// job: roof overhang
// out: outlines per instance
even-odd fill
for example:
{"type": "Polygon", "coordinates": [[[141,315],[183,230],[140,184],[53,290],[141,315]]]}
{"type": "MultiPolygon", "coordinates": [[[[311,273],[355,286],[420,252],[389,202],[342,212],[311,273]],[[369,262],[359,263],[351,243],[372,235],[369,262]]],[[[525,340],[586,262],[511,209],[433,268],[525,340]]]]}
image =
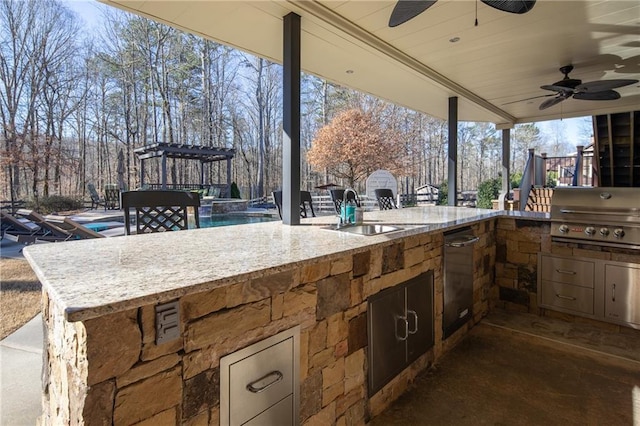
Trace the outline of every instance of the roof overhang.
{"type": "Polygon", "coordinates": [[[542,99],[512,102],[549,94],[539,87],[562,79],[558,67],[569,64],[576,66],[570,77],[588,81],[612,78],[640,79],[640,44],[638,40],[638,22],[640,18],[640,1],[558,0],[539,0],[533,10],[523,15],[514,15],[494,10],[483,4],[467,0],[441,0],[418,17],[396,28],[388,28],[387,21],[396,1],[269,1],[205,1],[101,0],[108,4],[277,62],[282,63],[283,17],[292,11],[302,17],[302,67],[304,71],[331,81],[440,118],[447,118],[449,97],[458,97],[458,118],[462,121],[493,122],[503,129],[519,123],[638,110],[640,103],[640,85],[636,84],[618,89],[623,98],[615,101],[587,101],[570,99],[543,111],[537,109],[542,99]],[[476,4],[480,24],[473,26],[476,4]],[[457,44],[449,41],[457,37],[457,44]]]}

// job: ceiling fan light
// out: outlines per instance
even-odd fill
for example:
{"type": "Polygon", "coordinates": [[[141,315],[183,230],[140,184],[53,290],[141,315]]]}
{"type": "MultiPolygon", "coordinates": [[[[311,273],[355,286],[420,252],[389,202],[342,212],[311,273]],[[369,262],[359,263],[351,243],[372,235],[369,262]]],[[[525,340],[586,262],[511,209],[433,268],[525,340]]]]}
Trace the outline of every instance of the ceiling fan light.
{"type": "Polygon", "coordinates": [[[534,6],[536,2],[535,0],[480,0],[489,6],[499,10],[511,13],[518,14],[523,14],[529,12],[534,6]]]}

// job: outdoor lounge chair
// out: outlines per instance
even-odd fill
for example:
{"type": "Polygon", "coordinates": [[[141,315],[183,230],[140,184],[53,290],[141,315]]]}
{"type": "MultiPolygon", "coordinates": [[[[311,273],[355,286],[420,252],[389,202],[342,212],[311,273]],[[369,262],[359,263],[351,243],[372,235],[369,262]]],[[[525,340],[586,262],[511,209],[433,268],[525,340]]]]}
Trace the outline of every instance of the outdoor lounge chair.
{"type": "MultiPolygon", "coordinates": [[[[99,238],[104,238],[107,236],[95,231],[90,228],[64,216],[54,215],[45,215],[45,221],[49,224],[55,226],[69,234],[67,240],[99,238]]],[[[124,235],[124,228],[122,233],[124,235]]]]}
{"type": "Polygon", "coordinates": [[[49,223],[43,215],[33,210],[23,209],[19,209],[16,213],[17,216],[27,219],[41,228],[42,232],[41,234],[36,234],[31,237],[24,239],[22,242],[29,244],[35,242],[36,240],[51,241],[65,241],[71,238],[73,236],[53,223],[49,223]]]}
{"type": "Polygon", "coordinates": [[[135,209],[135,230],[137,234],[169,231],[184,230],[188,229],[188,208],[192,207],[194,211],[195,228],[200,228],[199,217],[200,198],[198,193],[173,190],[152,190],[150,191],[130,191],[122,192],[121,199],[125,217],[125,233],[129,236],[132,232],[131,209],[135,209]]]}
{"type": "Polygon", "coordinates": [[[2,212],[0,210],[1,228],[1,237],[6,238],[13,241],[20,242],[26,241],[36,237],[37,234],[44,235],[45,231],[38,225],[24,218],[18,218],[8,213],[2,212]]]}
{"type": "MultiPolygon", "coordinates": [[[[38,242],[55,242],[82,239],[99,238],[103,238],[107,236],[64,216],[54,215],[48,215],[44,216],[32,210],[28,210],[20,209],[16,214],[26,218],[39,226],[45,232],[42,234],[37,233],[29,236],[22,236],[16,241],[27,244],[32,244],[38,242]]],[[[123,226],[120,235],[124,235],[124,228],[123,226]]],[[[110,235],[118,233],[110,230],[110,235]]]]}
{"type": "MultiPolygon", "coordinates": [[[[316,215],[313,206],[312,199],[311,195],[309,191],[300,191],[300,215],[303,219],[308,217],[307,209],[307,205],[311,212],[312,217],[316,217],[316,215]]],[[[282,207],[282,191],[274,191],[272,194],[276,205],[279,216],[282,220],[282,215],[281,211],[282,207]]]]}
{"type": "Polygon", "coordinates": [[[386,189],[375,189],[375,194],[380,210],[389,210],[397,208],[393,194],[393,190],[384,188],[386,189]]]}

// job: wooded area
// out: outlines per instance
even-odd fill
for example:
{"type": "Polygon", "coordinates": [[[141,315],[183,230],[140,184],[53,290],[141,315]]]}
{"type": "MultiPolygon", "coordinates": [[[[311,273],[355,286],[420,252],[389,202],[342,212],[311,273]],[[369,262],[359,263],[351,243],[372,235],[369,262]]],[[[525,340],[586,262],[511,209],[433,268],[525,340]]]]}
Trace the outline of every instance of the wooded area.
{"type": "MultiPolygon", "coordinates": [[[[282,70],[281,66],[188,33],[102,5],[102,28],[89,35],[81,25],[80,18],[57,1],[22,0],[0,2],[0,119],[2,123],[2,185],[0,200],[23,199],[56,194],[84,198],[88,182],[99,188],[123,178],[126,188],[135,189],[140,185],[140,163],[133,152],[136,147],[158,142],[233,148],[237,151],[232,168],[232,180],[240,187],[242,198],[257,198],[281,187],[282,139],[282,70]]],[[[367,174],[387,163],[407,192],[426,183],[438,185],[446,180],[447,122],[333,84],[313,76],[302,75],[301,174],[304,190],[330,182],[362,188],[367,174]],[[351,110],[367,117],[369,127],[379,129],[380,138],[365,141],[360,149],[371,149],[367,155],[379,158],[380,162],[368,161],[357,174],[349,175],[321,161],[307,162],[307,154],[311,149],[320,130],[342,112],[351,110]]],[[[490,123],[461,123],[459,127],[459,189],[474,189],[484,180],[497,177],[500,168],[501,148],[500,135],[490,123]]],[[[511,135],[513,173],[523,170],[528,147],[557,156],[573,150],[558,134],[556,140],[546,140],[534,124],[516,126],[511,135]]],[[[169,183],[200,183],[199,163],[180,160],[169,160],[169,183]]],[[[207,182],[227,182],[225,163],[213,163],[205,169],[207,182]]],[[[149,162],[144,182],[160,182],[160,164],[149,162]]],[[[332,149],[324,155],[343,156],[345,152],[332,149]]]]}

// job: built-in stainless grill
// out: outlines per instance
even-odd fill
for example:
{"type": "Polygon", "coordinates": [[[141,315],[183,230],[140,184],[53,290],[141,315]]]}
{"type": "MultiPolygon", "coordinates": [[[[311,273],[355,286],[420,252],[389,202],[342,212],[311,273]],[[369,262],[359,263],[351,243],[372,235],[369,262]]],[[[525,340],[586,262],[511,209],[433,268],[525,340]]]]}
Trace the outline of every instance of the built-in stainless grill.
{"type": "Polygon", "coordinates": [[[551,236],[553,242],[566,242],[623,248],[636,250],[640,249],[640,188],[609,188],[561,187],[554,190],[551,209],[551,236]]]}

